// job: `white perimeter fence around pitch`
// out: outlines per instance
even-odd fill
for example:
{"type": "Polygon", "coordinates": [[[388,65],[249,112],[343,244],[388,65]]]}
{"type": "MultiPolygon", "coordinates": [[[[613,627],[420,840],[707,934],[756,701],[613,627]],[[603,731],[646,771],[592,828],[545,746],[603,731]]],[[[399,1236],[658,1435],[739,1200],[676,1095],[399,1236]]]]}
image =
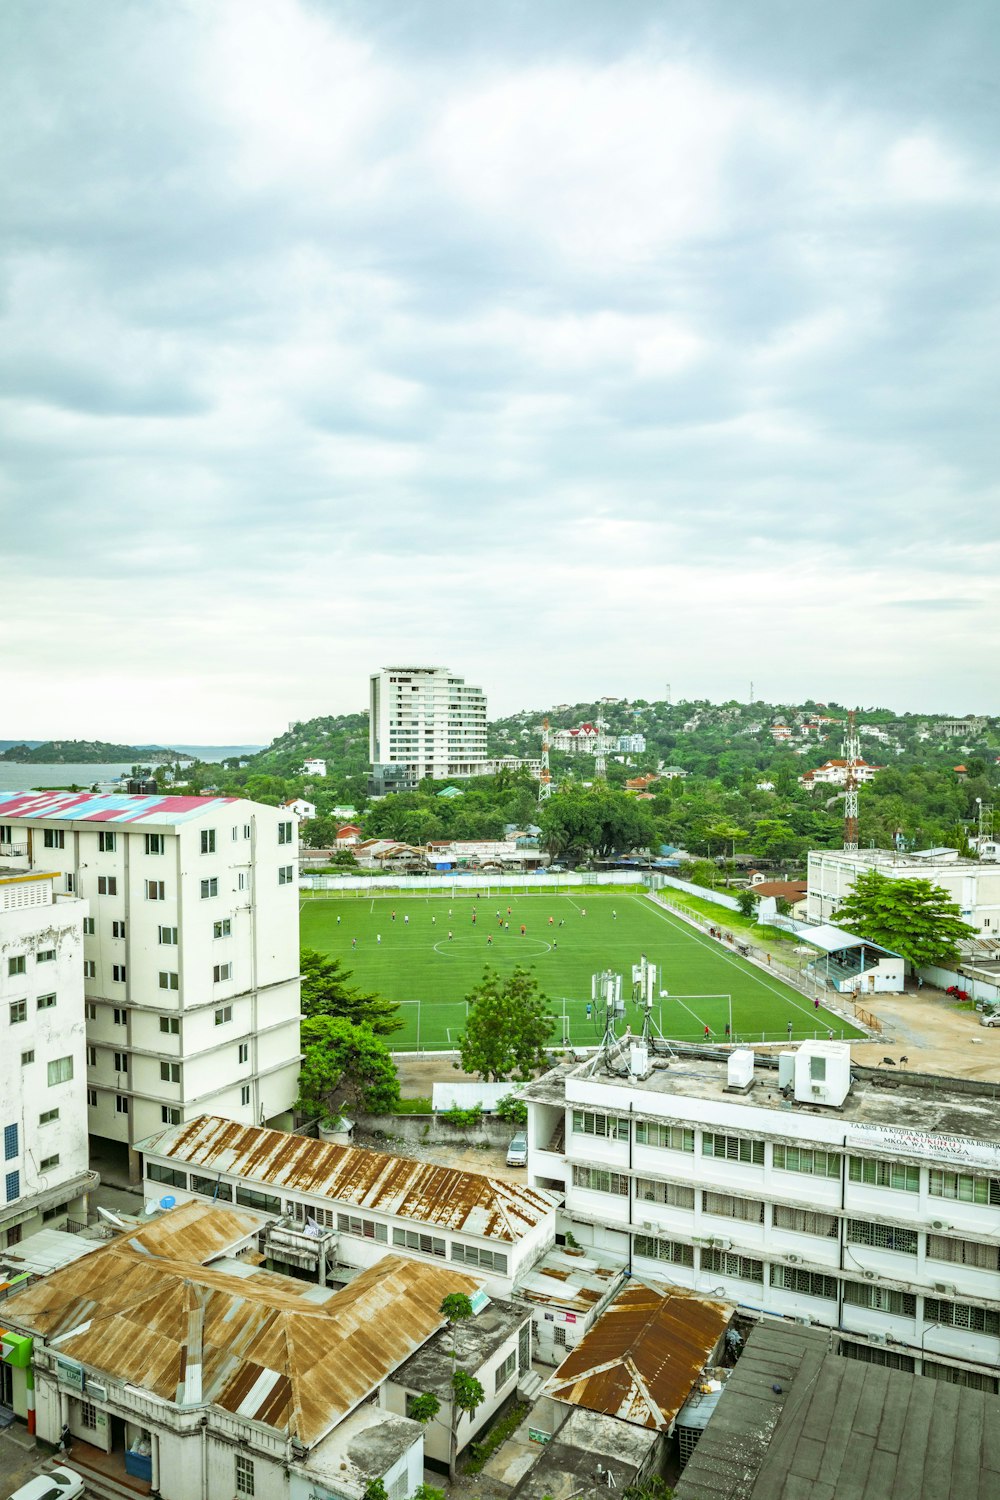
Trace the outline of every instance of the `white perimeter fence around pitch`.
{"type": "Polygon", "coordinates": [[[369,895],[377,891],[407,890],[426,893],[434,891],[449,892],[465,889],[487,893],[506,889],[526,893],[584,887],[637,886],[644,884],[644,871],[614,871],[603,873],[584,873],[568,872],[557,875],[491,874],[438,874],[425,876],[383,875],[364,876],[358,875],[338,876],[301,873],[299,883],[301,889],[369,895]]]}

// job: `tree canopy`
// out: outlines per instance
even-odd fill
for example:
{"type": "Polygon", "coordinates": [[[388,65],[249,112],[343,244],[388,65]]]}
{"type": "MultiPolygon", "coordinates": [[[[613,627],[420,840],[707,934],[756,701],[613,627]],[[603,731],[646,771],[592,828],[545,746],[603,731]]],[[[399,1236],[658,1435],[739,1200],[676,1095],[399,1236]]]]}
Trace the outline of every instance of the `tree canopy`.
{"type": "Polygon", "coordinates": [[[327,1118],[335,1116],[344,1107],[375,1113],[392,1110],[399,1101],[399,1087],[395,1067],[383,1041],[368,1025],[356,1025],[343,1017],[320,1015],[304,1021],[302,1027],[303,1060],[299,1080],[298,1109],[307,1114],[327,1118]]]}
{"type": "Polygon", "coordinates": [[[511,1078],[528,1079],[537,1068],[547,1065],[546,1045],[551,1038],[552,1020],[546,995],[542,994],[535,975],[519,966],[505,980],[492,968],[485,968],[481,982],[465,997],[468,1007],[466,1027],[458,1043],[462,1068],[489,1081],[505,1081],[511,1078]]]}
{"type": "Polygon", "coordinates": [[[914,971],[924,966],[950,963],[957,957],[959,941],[974,935],[974,930],[962,920],[959,906],[951,901],[946,890],[925,879],[893,879],[873,870],[858,876],[851,891],[842,901],[833,916],[836,924],[900,954],[914,971]]]}
{"type": "Polygon", "coordinates": [[[303,948],[300,955],[302,1011],[305,1018],[321,1016],[342,1017],[357,1025],[367,1024],[379,1036],[389,1035],[403,1026],[397,1003],[372,993],[365,993],[351,983],[351,972],[345,969],[340,959],[313,949],[303,948]]]}

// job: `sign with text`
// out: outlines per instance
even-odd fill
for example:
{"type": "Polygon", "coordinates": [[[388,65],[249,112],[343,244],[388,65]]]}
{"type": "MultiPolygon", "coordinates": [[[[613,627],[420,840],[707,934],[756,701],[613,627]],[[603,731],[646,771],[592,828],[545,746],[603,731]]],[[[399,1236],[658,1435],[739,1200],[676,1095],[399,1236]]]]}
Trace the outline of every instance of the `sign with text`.
{"type": "Polygon", "coordinates": [[[1000,1146],[964,1137],[929,1133],[895,1126],[881,1125],[852,1125],[847,1132],[847,1143],[876,1150],[902,1153],[971,1168],[984,1168],[1000,1172],[1000,1146]]]}

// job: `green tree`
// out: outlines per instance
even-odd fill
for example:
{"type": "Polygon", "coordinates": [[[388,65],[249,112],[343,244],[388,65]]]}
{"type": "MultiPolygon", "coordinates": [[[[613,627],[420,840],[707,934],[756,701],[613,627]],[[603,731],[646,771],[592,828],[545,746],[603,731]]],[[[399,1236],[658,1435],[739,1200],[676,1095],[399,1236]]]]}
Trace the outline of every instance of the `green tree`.
{"type": "Polygon", "coordinates": [[[753,918],[757,909],[757,898],[751,889],[743,889],[736,897],[740,913],[746,918],[753,918]]]}
{"type": "Polygon", "coordinates": [[[526,969],[519,967],[503,981],[495,970],[486,967],[481,982],[466,997],[468,1012],[465,1030],[459,1040],[461,1067],[468,1073],[474,1072],[489,1081],[504,1081],[512,1077],[529,1078],[534,1070],[547,1065],[546,1044],[551,1035],[552,1020],[546,996],[540,992],[537,979],[526,969]]]}
{"type": "Polygon", "coordinates": [[[791,826],[784,819],[765,818],[757,821],[749,846],[750,851],[755,857],[763,859],[791,859],[802,850],[802,841],[791,826]]]}
{"type": "Polygon", "coordinates": [[[951,963],[957,957],[959,941],[974,935],[973,929],[961,919],[960,907],[950,900],[947,891],[925,879],[891,879],[872,869],[858,876],[851,891],[841,902],[834,915],[835,923],[854,933],[899,953],[914,971],[925,966],[951,963]]]}
{"type": "Polygon", "coordinates": [[[363,1500],[388,1500],[388,1494],[384,1482],[381,1478],[376,1478],[368,1482],[363,1492],[363,1500]]]}
{"type": "Polygon", "coordinates": [[[474,1310],[470,1298],[464,1293],[452,1293],[446,1295],[441,1304],[440,1313],[446,1320],[452,1334],[452,1370],[454,1374],[457,1364],[457,1351],[458,1333],[462,1324],[474,1316],[474,1310]]]}
{"type": "Polygon", "coordinates": [[[395,1067],[383,1041],[366,1025],[355,1025],[345,1018],[320,1015],[304,1021],[302,1027],[303,1059],[299,1079],[298,1110],[310,1116],[333,1118],[344,1106],[374,1113],[393,1111],[400,1097],[395,1067]]]}
{"type": "Polygon", "coordinates": [[[419,1422],[424,1425],[435,1418],[440,1410],[440,1402],[437,1396],[431,1392],[427,1392],[410,1399],[407,1405],[407,1414],[410,1418],[419,1422]]]}
{"type": "Polygon", "coordinates": [[[467,1413],[471,1418],[482,1403],[485,1395],[484,1388],[478,1379],[463,1370],[456,1370],[451,1377],[452,1397],[452,1427],[449,1464],[449,1476],[454,1482],[457,1459],[458,1428],[462,1412],[467,1413]]]}
{"type": "Polygon", "coordinates": [[[303,948],[300,954],[302,1014],[307,1018],[319,1016],[344,1017],[355,1025],[366,1024],[378,1035],[388,1035],[402,1027],[398,1004],[373,993],[366,993],[351,984],[351,972],[345,969],[340,959],[313,949],[303,948]]]}

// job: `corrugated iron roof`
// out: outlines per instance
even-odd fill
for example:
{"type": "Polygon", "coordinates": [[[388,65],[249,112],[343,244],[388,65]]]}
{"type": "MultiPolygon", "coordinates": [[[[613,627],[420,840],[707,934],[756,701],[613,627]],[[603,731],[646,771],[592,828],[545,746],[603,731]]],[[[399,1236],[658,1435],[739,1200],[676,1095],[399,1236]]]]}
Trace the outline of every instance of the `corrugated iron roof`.
{"type": "Polygon", "coordinates": [[[173,826],[200,818],[240,799],[220,796],[212,797],[185,796],[70,793],[62,791],[32,792],[0,792],[0,816],[14,820],[63,821],[81,821],[117,824],[140,822],[149,826],[173,826]]]}
{"type": "Polygon", "coordinates": [[[484,1175],[353,1147],[341,1146],[262,1127],[242,1126],[220,1117],[206,1116],[156,1133],[140,1144],[144,1154],[280,1188],[288,1193],[305,1192],[426,1224],[510,1243],[521,1239],[554,1211],[555,1199],[546,1192],[484,1175]]]}
{"type": "Polygon", "coordinates": [[[265,1216],[228,1208],[210,1207],[192,1201],[161,1214],[126,1235],[134,1250],[154,1256],[191,1260],[203,1265],[228,1251],[264,1226],[267,1221],[265,1216]]]}
{"type": "MultiPolygon", "coordinates": [[[[58,1271],[4,1303],[5,1323],[45,1338],[57,1352],[103,1374],[182,1405],[212,1404],[286,1433],[308,1447],[316,1443],[445,1323],[439,1306],[451,1292],[475,1293],[478,1281],[449,1267],[425,1265],[407,1257],[388,1255],[321,1304],[308,1296],[316,1287],[262,1271],[239,1277],[199,1265],[196,1260],[152,1255],[138,1250],[142,1229],[101,1247],[83,1261],[58,1271]]],[[[196,1221],[186,1220],[196,1255],[205,1243],[196,1221]]],[[[174,1238],[181,1249],[183,1225],[174,1238]]]]}
{"type": "Polygon", "coordinates": [[[547,1393],[563,1401],[649,1428],[669,1428],[714,1349],[735,1311],[731,1305],[701,1300],[676,1289],[661,1291],[634,1282],[614,1299],[599,1320],[565,1359],[546,1387],[547,1393]]]}

